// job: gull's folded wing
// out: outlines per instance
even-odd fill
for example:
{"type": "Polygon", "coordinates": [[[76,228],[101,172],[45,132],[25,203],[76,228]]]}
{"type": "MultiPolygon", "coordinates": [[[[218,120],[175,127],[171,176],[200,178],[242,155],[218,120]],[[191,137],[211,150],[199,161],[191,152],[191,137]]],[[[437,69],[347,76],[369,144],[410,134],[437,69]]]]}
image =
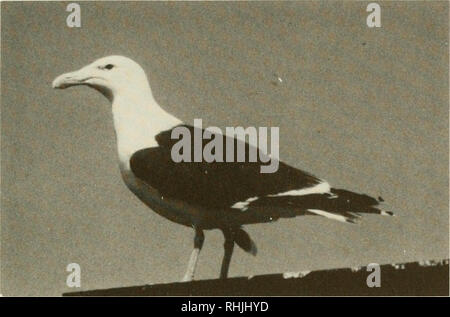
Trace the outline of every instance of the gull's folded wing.
{"type": "MultiPolygon", "coordinates": [[[[131,170],[137,177],[158,190],[163,197],[172,198],[189,202],[194,205],[207,208],[230,208],[235,204],[256,197],[260,197],[313,187],[321,182],[318,178],[280,162],[278,170],[274,173],[260,173],[260,166],[269,164],[258,161],[259,162],[248,162],[249,145],[245,143],[246,153],[246,162],[174,162],[171,157],[171,148],[178,140],[171,139],[171,130],[160,133],[156,138],[159,147],[143,149],[133,154],[130,160],[131,170]]],[[[193,139],[195,127],[185,126],[190,130],[193,139]]],[[[221,135],[225,147],[227,136],[221,135]]],[[[236,150],[237,143],[242,141],[234,139],[236,150]]],[[[205,140],[203,146],[209,141],[205,140]]],[[[192,139],[191,145],[195,144],[192,139]]]]}

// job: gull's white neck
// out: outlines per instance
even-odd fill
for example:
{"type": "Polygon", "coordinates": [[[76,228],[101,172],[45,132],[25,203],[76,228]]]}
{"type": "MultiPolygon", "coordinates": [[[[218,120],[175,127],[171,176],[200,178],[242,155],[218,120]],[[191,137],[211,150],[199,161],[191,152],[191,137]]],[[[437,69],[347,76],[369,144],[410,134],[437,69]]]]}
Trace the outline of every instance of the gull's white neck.
{"type": "Polygon", "coordinates": [[[115,95],[112,104],[112,109],[117,142],[117,146],[121,170],[130,170],[129,160],[136,151],[146,148],[159,146],[154,137],[161,132],[172,128],[182,122],[180,120],[163,110],[157,103],[153,96],[149,87],[146,89],[142,87],[133,91],[126,91],[115,95]]]}

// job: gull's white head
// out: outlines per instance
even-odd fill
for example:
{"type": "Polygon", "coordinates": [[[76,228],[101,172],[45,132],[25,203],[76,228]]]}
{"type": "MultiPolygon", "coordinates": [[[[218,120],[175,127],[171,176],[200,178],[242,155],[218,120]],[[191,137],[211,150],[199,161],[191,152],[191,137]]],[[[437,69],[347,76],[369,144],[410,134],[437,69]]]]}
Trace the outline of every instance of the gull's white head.
{"type": "Polygon", "coordinates": [[[122,56],[110,56],[101,58],[86,66],[76,71],[60,75],[52,83],[53,88],[64,89],[72,86],[81,85],[85,85],[94,88],[100,92],[111,101],[117,96],[124,93],[133,94],[141,94],[150,90],[146,74],[140,65],[129,58],[122,56]]]}

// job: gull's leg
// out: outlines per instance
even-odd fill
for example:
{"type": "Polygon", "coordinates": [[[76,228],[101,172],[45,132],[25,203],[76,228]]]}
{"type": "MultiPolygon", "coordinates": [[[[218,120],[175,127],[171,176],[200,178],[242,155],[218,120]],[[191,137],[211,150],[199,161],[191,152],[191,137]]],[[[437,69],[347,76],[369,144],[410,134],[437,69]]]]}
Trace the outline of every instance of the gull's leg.
{"type": "Polygon", "coordinates": [[[224,257],[222,263],[220,275],[220,279],[226,279],[228,275],[229,266],[230,264],[234,246],[234,235],[232,231],[227,231],[223,230],[225,240],[224,243],[224,257]]]}
{"type": "Polygon", "coordinates": [[[187,281],[191,281],[193,280],[199,254],[204,242],[204,234],[202,230],[194,227],[195,231],[194,244],[194,248],[192,251],[189,261],[186,273],[185,274],[182,281],[187,282],[187,281]]]}

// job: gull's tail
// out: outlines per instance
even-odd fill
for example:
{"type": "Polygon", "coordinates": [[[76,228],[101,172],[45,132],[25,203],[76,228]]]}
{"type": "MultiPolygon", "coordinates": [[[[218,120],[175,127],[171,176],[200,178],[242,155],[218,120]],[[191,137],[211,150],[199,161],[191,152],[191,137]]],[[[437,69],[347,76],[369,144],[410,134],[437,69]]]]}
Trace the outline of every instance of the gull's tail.
{"type": "MultiPolygon", "coordinates": [[[[249,203],[246,209],[237,213],[235,218],[239,219],[241,225],[254,223],[271,222],[278,220],[280,218],[290,218],[298,216],[311,215],[316,215],[325,217],[337,221],[349,223],[355,223],[357,219],[361,218],[361,214],[376,214],[380,215],[393,216],[393,212],[386,210],[384,200],[380,197],[376,199],[367,195],[353,192],[341,189],[332,188],[327,192],[302,195],[282,196],[267,196],[249,203]]],[[[245,241],[244,234],[241,234],[243,242],[245,241]]]]}
{"type": "Polygon", "coordinates": [[[311,195],[305,196],[302,204],[306,207],[304,211],[308,214],[323,216],[327,218],[343,222],[353,223],[365,213],[392,216],[394,215],[392,211],[388,211],[382,208],[383,202],[384,200],[380,197],[377,199],[364,194],[360,194],[345,190],[332,188],[329,194],[311,195]]]}

